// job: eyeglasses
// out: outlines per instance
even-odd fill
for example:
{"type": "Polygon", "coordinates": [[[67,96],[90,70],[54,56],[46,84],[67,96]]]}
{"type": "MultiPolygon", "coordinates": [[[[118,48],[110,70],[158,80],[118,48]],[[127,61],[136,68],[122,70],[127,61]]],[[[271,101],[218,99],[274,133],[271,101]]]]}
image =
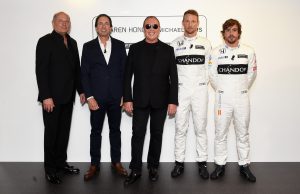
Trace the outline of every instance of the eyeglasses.
{"type": "Polygon", "coordinates": [[[154,29],[158,29],[159,26],[156,24],[146,24],[145,27],[146,29],[150,29],[150,28],[154,29]]]}

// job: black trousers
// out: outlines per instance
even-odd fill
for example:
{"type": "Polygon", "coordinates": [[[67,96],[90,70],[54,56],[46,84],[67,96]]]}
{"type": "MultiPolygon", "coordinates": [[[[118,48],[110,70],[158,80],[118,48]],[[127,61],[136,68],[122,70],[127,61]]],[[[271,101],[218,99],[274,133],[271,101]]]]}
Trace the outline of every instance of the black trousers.
{"type": "Polygon", "coordinates": [[[100,153],[101,148],[102,132],[105,116],[107,113],[109,128],[110,150],[111,157],[111,161],[115,163],[120,162],[121,152],[121,133],[120,128],[121,116],[121,112],[120,101],[112,100],[114,101],[109,101],[99,104],[99,109],[95,111],[91,111],[90,119],[92,130],[91,128],[90,141],[90,146],[91,164],[97,166],[100,164],[101,152],[100,153]]]}
{"type": "Polygon", "coordinates": [[[67,158],[67,149],[69,138],[70,129],[73,107],[73,103],[72,101],[66,104],[56,104],[52,112],[49,113],[43,110],[43,119],[45,128],[44,137],[44,165],[46,173],[54,173],[65,165],[67,158]]]}
{"type": "Polygon", "coordinates": [[[158,168],[161,151],[162,139],[163,129],[166,117],[167,108],[154,108],[150,107],[142,108],[134,107],[133,113],[132,128],[133,132],[131,142],[131,153],[132,157],[129,168],[136,171],[141,171],[142,165],[142,157],[145,135],[147,128],[147,123],[150,115],[150,141],[147,160],[148,168],[151,167],[158,168]]]}

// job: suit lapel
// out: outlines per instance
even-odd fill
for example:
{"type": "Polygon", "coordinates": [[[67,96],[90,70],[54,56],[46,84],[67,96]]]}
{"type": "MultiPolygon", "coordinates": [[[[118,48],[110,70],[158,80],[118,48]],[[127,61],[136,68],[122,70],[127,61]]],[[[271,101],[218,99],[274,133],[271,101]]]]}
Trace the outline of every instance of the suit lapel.
{"type": "Polygon", "coordinates": [[[102,52],[99,42],[98,37],[94,39],[94,44],[97,55],[99,59],[99,61],[103,61],[105,65],[107,65],[106,61],[102,52]]]}

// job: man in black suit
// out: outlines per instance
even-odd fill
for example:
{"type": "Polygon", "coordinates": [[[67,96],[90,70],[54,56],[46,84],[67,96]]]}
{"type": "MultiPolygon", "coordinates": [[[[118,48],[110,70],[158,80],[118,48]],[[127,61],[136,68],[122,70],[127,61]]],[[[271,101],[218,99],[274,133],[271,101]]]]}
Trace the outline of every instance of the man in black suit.
{"type": "Polygon", "coordinates": [[[88,170],[84,176],[85,181],[89,180],[95,176],[99,170],[101,143],[101,136],[105,114],[107,114],[110,132],[109,134],[111,149],[111,166],[121,175],[127,176],[127,172],[120,162],[121,156],[121,136],[120,127],[121,117],[122,95],[123,77],[126,59],[125,43],[109,36],[112,30],[112,22],[110,17],[105,14],[100,14],[96,19],[95,26],[98,36],[97,38],[84,44],[82,54],[82,61],[81,71],[83,88],[87,98],[89,108],[91,113],[90,118],[91,123],[90,146],[91,164],[88,170]]]}
{"type": "Polygon", "coordinates": [[[160,31],[160,24],[157,18],[153,16],[150,16],[145,19],[143,24],[145,39],[132,45],[131,44],[125,69],[124,80],[124,108],[129,114],[133,114],[133,122],[132,127],[133,133],[131,141],[132,151],[131,150],[132,158],[129,167],[132,171],[125,181],[125,184],[133,184],[141,175],[143,146],[149,115],[150,117],[150,142],[148,156],[147,160],[149,172],[149,177],[152,182],[158,180],[158,169],[161,150],[163,129],[167,111],[169,115],[175,115],[178,102],[178,81],[176,63],[173,48],[158,39],[160,31]],[[134,74],[133,95],[132,94],[131,81],[134,74]]]}
{"type": "Polygon", "coordinates": [[[85,102],[85,97],[82,91],[80,76],[80,64],[78,50],[76,41],[68,35],[71,25],[69,16],[63,12],[59,12],[54,15],[52,20],[53,30],[51,34],[48,34],[40,38],[37,44],[36,51],[36,75],[39,92],[38,99],[42,104],[43,108],[43,117],[45,129],[44,138],[44,163],[46,178],[49,182],[60,185],[61,181],[57,174],[58,171],[62,170],[67,173],[74,174],[78,174],[80,169],[67,165],[67,149],[74,101],[75,99],[75,91],[77,90],[80,95],[81,104],[85,102]]]}

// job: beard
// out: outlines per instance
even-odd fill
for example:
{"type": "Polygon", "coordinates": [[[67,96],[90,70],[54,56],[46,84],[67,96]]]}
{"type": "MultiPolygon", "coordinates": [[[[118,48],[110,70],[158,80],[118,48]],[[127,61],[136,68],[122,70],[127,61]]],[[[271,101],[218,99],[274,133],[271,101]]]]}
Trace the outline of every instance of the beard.
{"type": "Polygon", "coordinates": [[[230,36],[226,38],[226,41],[231,44],[235,44],[239,39],[239,37],[237,37],[230,35],[230,36]]]}
{"type": "Polygon", "coordinates": [[[187,34],[193,34],[198,31],[198,28],[194,29],[195,28],[188,28],[185,30],[187,34]]]}

